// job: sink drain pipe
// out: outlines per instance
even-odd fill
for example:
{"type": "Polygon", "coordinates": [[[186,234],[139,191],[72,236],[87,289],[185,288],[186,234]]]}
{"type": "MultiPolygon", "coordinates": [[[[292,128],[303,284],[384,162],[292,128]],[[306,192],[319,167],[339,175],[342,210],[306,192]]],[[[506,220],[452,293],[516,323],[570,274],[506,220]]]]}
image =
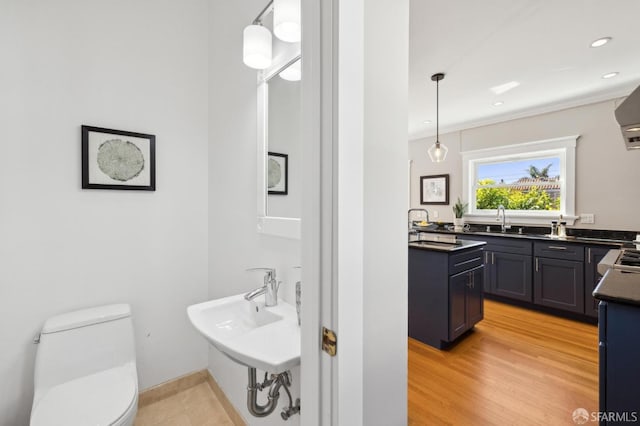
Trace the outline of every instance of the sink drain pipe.
{"type": "Polygon", "coordinates": [[[285,421],[292,415],[300,412],[300,402],[297,398],[296,405],[294,406],[288,387],[292,385],[289,371],[268,377],[265,371],[265,377],[262,383],[258,383],[256,377],[256,369],[249,366],[248,371],[247,406],[248,410],[254,417],[265,417],[272,413],[277,406],[280,395],[279,390],[283,386],[289,398],[289,407],[283,409],[281,416],[285,421]],[[257,401],[257,393],[267,387],[269,386],[268,396],[267,394],[268,402],[264,405],[260,405],[257,401]]]}

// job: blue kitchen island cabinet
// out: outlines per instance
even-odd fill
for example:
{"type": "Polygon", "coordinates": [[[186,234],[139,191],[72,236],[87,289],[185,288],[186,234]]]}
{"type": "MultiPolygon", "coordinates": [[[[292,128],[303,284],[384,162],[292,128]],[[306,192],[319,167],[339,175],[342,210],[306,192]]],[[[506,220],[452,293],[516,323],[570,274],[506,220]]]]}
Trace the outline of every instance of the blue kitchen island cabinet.
{"type": "Polygon", "coordinates": [[[408,311],[409,315],[408,324],[410,337],[437,348],[444,349],[483,319],[483,280],[484,274],[482,242],[468,241],[456,246],[436,248],[414,244],[409,244],[409,270],[408,295],[409,302],[408,311]]]}
{"type": "Polygon", "coordinates": [[[640,341],[638,329],[640,322],[640,274],[626,272],[609,268],[594,291],[594,298],[601,300],[599,307],[599,405],[600,425],[635,424],[640,423],[640,393],[637,388],[640,383],[640,341]]]}

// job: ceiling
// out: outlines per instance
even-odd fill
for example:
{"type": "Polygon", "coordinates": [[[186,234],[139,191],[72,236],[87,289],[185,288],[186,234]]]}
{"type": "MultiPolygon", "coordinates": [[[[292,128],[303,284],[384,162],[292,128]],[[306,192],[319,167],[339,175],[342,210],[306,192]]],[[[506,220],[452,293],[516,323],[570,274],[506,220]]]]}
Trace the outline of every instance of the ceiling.
{"type": "Polygon", "coordinates": [[[430,80],[433,73],[444,72],[446,77],[440,83],[440,133],[448,132],[627,95],[640,83],[640,31],[636,26],[640,10],[640,0],[564,0],[560,1],[528,0],[439,1],[431,0],[410,0],[409,136],[411,140],[436,134],[436,83],[430,80]],[[489,89],[512,81],[518,81],[521,85],[499,96],[489,89]],[[592,41],[605,36],[612,37],[611,42],[599,48],[589,47],[592,41]],[[618,76],[606,80],[601,76],[610,72],[619,72],[618,76]],[[505,102],[501,107],[493,106],[496,101],[505,102]]]}

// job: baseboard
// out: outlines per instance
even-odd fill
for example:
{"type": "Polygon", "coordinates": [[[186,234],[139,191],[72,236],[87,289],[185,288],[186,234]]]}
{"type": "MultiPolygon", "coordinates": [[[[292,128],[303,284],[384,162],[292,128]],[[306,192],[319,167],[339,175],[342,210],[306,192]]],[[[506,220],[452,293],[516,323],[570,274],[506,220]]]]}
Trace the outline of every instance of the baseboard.
{"type": "Polygon", "coordinates": [[[246,426],[246,422],[239,413],[238,413],[233,405],[219,386],[208,370],[205,370],[206,374],[206,380],[214,393],[222,405],[226,412],[229,417],[232,421],[235,426],[246,426]]]}
{"type": "Polygon", "coordinates": [[[236,410],[210,373],[209,371],[205,369],[182,376],[157,385],[145,390],[139,394],[138,403],[138,407],[142,407],[164,399],[174,395],[180,392],[205,382],[207,383],[223,407],[228,416],[235,426],[246,426],[246,423],[242,417],[236,410]]]}
{"type": "Polygon", "coordinates": [[[207,370],[201,370],[165,382],[145,390],[139,394],[138,404],[139,408],[148,405],[176,394],[206,381],[209,374],[207,370]]]}

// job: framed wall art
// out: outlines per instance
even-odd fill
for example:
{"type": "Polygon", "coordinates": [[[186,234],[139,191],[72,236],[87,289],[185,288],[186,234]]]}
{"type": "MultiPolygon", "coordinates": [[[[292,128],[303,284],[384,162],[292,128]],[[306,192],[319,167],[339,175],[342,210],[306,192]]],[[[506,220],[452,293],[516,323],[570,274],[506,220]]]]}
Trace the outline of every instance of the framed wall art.
{"type": "Polygon", "coordinates": [[[81,129],[82,141],[82,189],[144,190],[155,191],[155,135],[146,134],[88,126],[82,125],[81,129]]]}
{"type": "Polygon", "coordinates": [[[268,194],[279,195],[287,195],[288,191],[288,155],[272,152],[268,152],[267,179],[267,184],[268,194]]]}
{"type": "Polygon", "coordinates": [[[449,205],[449,174],[422,176],[420,178],[421,204],[426,205],[449,205]]]}

